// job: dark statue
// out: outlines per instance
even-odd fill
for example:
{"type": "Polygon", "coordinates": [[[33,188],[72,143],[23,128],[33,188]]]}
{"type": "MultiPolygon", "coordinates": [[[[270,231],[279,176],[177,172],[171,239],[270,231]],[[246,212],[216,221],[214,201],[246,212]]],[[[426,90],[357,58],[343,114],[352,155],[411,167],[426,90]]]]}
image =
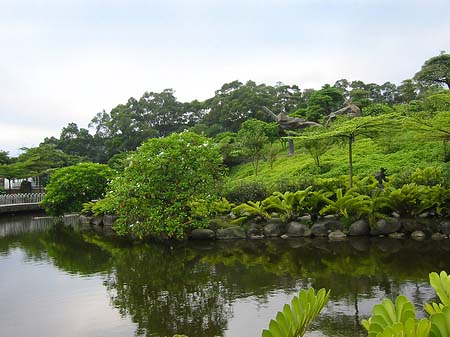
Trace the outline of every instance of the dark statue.
{"type": "Polygon", "coordinates": [[[381,166],[380,171],[379,171],[375,173],[375,178],[378,182],[378,185],[380,189],[383,189],[384,187],[383,183],[388,181],[386,169],[382,167],[381,166]]]}

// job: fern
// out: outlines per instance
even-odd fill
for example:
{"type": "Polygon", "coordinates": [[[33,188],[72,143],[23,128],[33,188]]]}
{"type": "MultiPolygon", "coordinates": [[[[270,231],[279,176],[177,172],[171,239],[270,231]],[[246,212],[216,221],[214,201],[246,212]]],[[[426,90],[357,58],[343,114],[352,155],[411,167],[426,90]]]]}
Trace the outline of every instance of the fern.
{"type": "Polygon", "coordinates": [[[232,211],[238,217],[232,221],[235,224],[241,224],[246,221],[250,219],[256,218],[259,220],[266,219],[270,219],[270,214],[266,210],[265,206],[259,201],[255,202],[249,201],[233,208],[232,211]]]}
{"type": "Polygon", "coordinates": [[[309,194],[312,187],[308,187],[307,189],[301,191],[293,192],[288,191],[284,193],[274,192],[273,195],[267,198],[263,201],[263,205],[267,211],[274,211],[280,213],[283,220],[287,221],[292,220],[299,216],[303,214],[306,210],[307,201],[306,200],[309,194]]]}
{"type": "Polygon", "coordinates": [[[370,198],[366,195],[361,195],[349,189],[344,195],[341,188],[336,191],[336,200],[333,200],[324,196],[323,199],[327,204],[320,212],[320,214],[335,214],[343,217],[346,223],[352,220],[360,219],[364,215],[370,214],[370,209],[371,203],[370,198]]]}

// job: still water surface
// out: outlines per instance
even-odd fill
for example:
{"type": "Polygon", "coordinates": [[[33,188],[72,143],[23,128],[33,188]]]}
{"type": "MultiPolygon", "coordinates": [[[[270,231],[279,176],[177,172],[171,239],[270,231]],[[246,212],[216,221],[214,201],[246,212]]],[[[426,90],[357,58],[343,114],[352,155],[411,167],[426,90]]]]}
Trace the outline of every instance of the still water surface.
{"type": "Polygon", "coordinates": [[[359,322],[370,314],[371,307],[385,297],[393,298],[400,293],[407,295],[421,311],[422,304],[435,298],[428,282],[429,271],[450,270],[450,244],[448,240],[416,242],[411,240],[373,239],[355,239],[339,242],[315,239],[306,241],[301,239],[167,244],[131,244],[108,235],[66,226],[54,226],[50,220],[14,216],[0,218],[0,337],[54,337],[147,336],[162,337],[180,333],[193,337],[258,337],[278,311],[302,288],[312,286],[316,288],[325,287],[332,290],[330,301],[315,323],[308,337],[337,336],[354,337],[366,336],[359,322]]]}

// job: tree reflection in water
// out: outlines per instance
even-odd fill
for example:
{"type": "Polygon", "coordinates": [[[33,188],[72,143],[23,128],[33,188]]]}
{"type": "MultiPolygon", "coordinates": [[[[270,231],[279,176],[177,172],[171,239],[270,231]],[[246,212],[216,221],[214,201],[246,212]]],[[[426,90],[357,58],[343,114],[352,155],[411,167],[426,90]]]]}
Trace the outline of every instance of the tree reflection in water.
{"type": "MultiPolygon", "coordinates": [[[[137,327],[136,336],[171,336],[177,333],[183,333],[191,337],[210,337],[228,335],[229,321],[240,317],[233,317],[233,305],[239,298],[252,298],[249,308],[249,317],[258,307],[269,302],[276,292],[295,293],[302,287],[329,288],[332,292],[329,304],[313,326],[327,336],[365,336],[359,321],[368,316],[373,305],[386,296],[392,298],[403,292],[419,305],[432,299],[433,294],[428,285],[428,275],[429,271],[450,270],[448,241],[432,241],[416,242],[409,240],[373,239],[363,238],[338,242],[316,239],[305,239],[217,242],[190,242],[159,244],[137,244],[89,231],[81,232],[65,226],[56,226],[47,231],[21,234],[0,239],[0,254],[6,254],[14,248],[22,248],[28,259],[49,260],[60,269],[75,275],[102,275],[113,306],[124,316],[130,317],[137,327]]],[[[274,315],[281,308],[273,308],[274,315]]]]}

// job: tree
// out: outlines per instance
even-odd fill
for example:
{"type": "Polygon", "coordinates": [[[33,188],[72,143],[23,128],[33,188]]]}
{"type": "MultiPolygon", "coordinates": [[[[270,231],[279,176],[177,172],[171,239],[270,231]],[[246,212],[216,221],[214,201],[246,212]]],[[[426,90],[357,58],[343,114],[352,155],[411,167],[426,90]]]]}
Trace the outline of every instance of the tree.
{"type": "Polygon", "coordinates": [[[61,131],[59,140],[57,144],[57,147],[67,154],[79,156],[88,158],[93,160],[93,150],[94,152],[93,143],[93,136],[89,134],[89,130],[82,128],[78,128],[77,124],[72,122],[62,129],[61,131]]]}
{"type": "Polygon", "coordinates": [[[415,74],[414,79],[418,81],[422,82],[426,84],[431,84],[436,83],[440,85],[446,85],[449,90],[450,88],[450,54],[446,54],[445,52],[441,52],[441,54],[426,60],[420,71],[415,74]]]}
{"type": "MultiPolygon", "coordinates": [[[[236,132],[244,121],[252,118],[269,121],[270,117],[262,109],[263,106],[272,108],[276,100],[276,91],[273,87],[263,84],[257,85],[254,81],[249,81],[245,84],[237,81],[224,84],[220,89],[215,92],[215,96],[205,102],[206,107],[209,109],[209,113],[205,116],[204,122],[209,125],[218,124],[222,126],[220,132],[229,131],[236,132]]],[[[279,99],[285,100],[285,97],[279,99]]]]}
{"type": "Polygon", "coordinates": [[[243,122],[237,136],[237,141],[241,144],[243,153],[252,160],[252,165],[256,175],[258,175],[259,163],[263,158],[265,154],[265,147],[269,142],[269,140],[273,141],[278,133],[278,125],[275,123],[268,123],[255,119],[251,119],[243,122]]]}
{"type": "Polygon", "coordinates": [[[313,136],[319,134],[324,131],[324,127],[309,127],[303,132],[303,136],[300,140],[300,145],[313,159],[319,169],[321,165],[320,158],[330,147],[333,141],[329,138],[317,138],[313,136]]]}
{"type": "Polygon", "coordinates": [[[443,111],[438,113],[431,118],[417,115],[416,116],[412,116],[406,119],[405,124],[410,128],[422,132],[423,139],[427,141],[441,141],[443,150],[443,161],[446,162],[450,161],[450,151],[448,148],[448,143],[450,140],[450,111],[443,111]]]}
{"type": "Polygon", "coordinates": [[[397,114],[384,114],[386,115],[357,117],[350,119],[343,119],[335,121],[329,129],[323,132],[304,136],[293,137],[305,140],[311,140],[331,138],[337,138],[345,140],[348,145],[349,180],[349,186],[352,187],[353,181],[353,144],[358,136],[368,137],[374,137],[380,133],[384,132],[388,129],[390,133],[399,123],[399,118],[397,114]]]}
{"type": "Polygon", "coordinates": [[[207,225],[207,219],[212,211],[211,204],[217,200],[220,189],[220,184],[223,173],[221,156],[218,150],[206,137],[190,132],[184,132],[179,134],[175,133],[165,138],[150,139],[143,143],[134,154],[129,157],[127,166],[122,174],[111,182],[110,191],[102,202],[112,212],[118,216],[114,229],[120,234],[132,233],[140,238],[163,235],[179,238],[184,236],[187,230],[207,225]]]}
{"type": "Polygon", "coordinates": [[[309,121],[313,121],[318,122],[320,118],[321,118],[338,109],[343,104],[344,100],[344,96],[340,90],[327,84],[323,86],[321,90],[316,91],[309,96],[307,103],[306,117],[309,121]]]}
{"type": "Polygon", "coordinates": [[[36,172],[30,168],[31,164],[30,162],[17,162],[13,163],[0,165],[0,177],[8,179],[9,183],[9,192],[11,192],[11,180],[15,178],[19,179],[28,178],[36,175],[36,172]]]}
{"type": "Polygon", "coordinates": [[[112,177],[112,171],[107,165],[92,163],[80,163],[80,164],[59,169],[51,176],[50,181],[46,188],[46,195],[42,203],[47,213],[51,215],[60,215],[66,212],[79,212],[82,208],[82,204],[90,201],[94,199],[98,199],[103,196],[108,182],[112,177]]]}
{"type": "Polygon", "coordinates": [[[9,157],[9,153],[5,151],[0,150],[0,164],[6,164],[10,163],[11,159],[9,157]]]}

